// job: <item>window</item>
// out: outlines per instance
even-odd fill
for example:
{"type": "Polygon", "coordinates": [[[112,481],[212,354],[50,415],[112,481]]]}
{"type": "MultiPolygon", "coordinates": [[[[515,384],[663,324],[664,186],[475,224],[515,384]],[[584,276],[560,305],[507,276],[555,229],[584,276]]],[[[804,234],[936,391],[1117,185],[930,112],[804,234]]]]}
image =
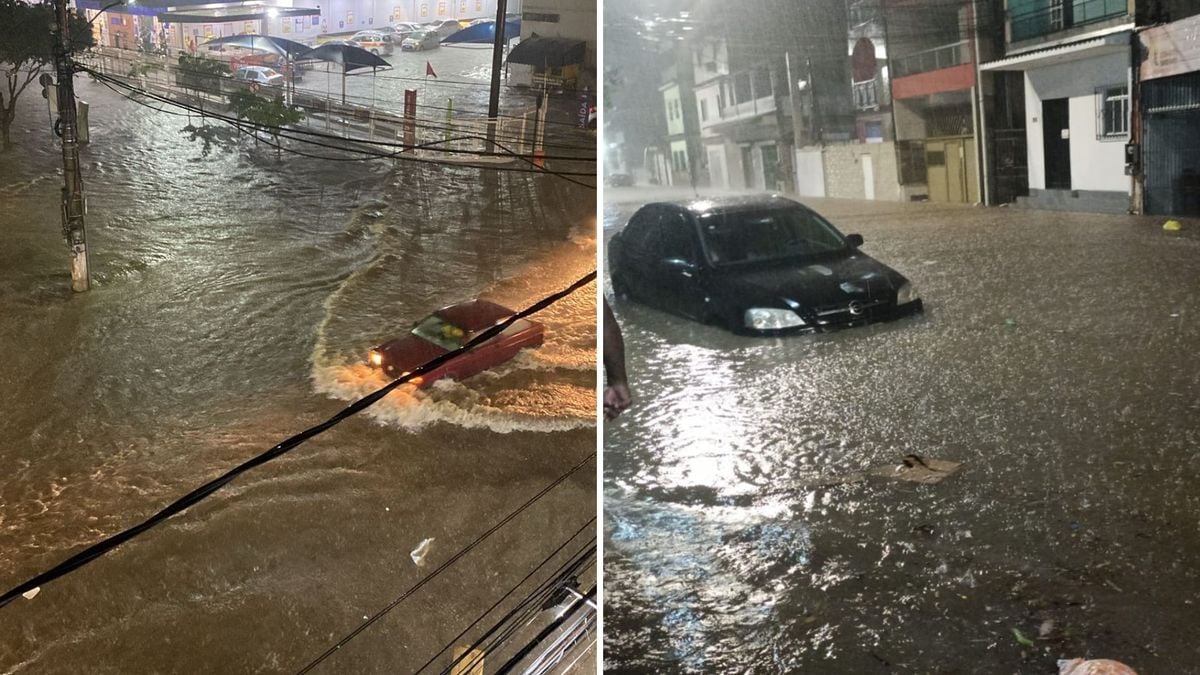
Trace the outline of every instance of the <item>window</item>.
{"type": "Polygon", "coordinates": [[[697,262],[697,245],[694,232],[689,219],[683,213],[665,213],[660,223],[661,231],[661,237],[658,242],[658,258],[671,259],[678,259],[688,262],[697,262]]]}
{"type": "Polygon", "coordinates": [[[701,121],[707,121],[708,117],[707,112],[707,99],[701,99],[699,103],[699,109],[701,121]]]}
{"type": "Polygon", "coordinates": [[[1102,140],[1117,138],[1124,139],[1128,134],[1129,102],[1128,85],[1097,89],[1097,111],[1099,119],[1097,125],[1097,138],[1102,140]]]}

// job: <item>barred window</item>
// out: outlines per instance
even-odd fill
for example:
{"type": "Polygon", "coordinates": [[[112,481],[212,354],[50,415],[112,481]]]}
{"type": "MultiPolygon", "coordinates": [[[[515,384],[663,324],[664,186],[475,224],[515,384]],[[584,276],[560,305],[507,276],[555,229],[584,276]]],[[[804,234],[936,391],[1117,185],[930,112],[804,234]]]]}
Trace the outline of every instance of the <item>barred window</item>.
{"type": "Polygon", "coordinates": [[[904,185],[921,184],[926,182],[926,172],[925,149],[924,143],[920,141],[901,141],[896,144],[899,162],[900,183],[904,185]]]}
{"type": "Polygon", "coordinates": [[[1118,138],[1125,138],[1129,132],[1129,97],[1127,85],[1112,87],[1097,88],[1097,111],[1098,115],[1097,136],[1100,140],[1118,138]]]}

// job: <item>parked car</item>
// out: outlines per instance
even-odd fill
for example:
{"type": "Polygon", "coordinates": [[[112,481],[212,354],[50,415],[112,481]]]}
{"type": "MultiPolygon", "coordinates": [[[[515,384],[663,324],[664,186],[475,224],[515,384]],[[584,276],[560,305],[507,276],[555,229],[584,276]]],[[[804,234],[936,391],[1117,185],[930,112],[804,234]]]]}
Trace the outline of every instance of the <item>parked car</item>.
{"type": "Polygon", "coordinates": [[[393,31],[393,38],[396,43],[401,43],[403,39],[414,33],[423,31],[424,29],[420,24],[405,22],[394,24],[391,28],[393,31]]]}
{"type": "Polygon", "coordinates": [[[440,20],[427,23],[424,27],[426,30],[435,31],[439,37],[443,39],[459,31],[463,28],[456,20],[450,19],[440,20]]]}
{"type": "Polygon", "coordinates": [[[899,273],[862,252],[862,235],[844,235],[817,213],[796,201],[776,196],[758,196],[646,204],[633,215],[625,228],[612,239],[607,250],[614,293],[698,321],[716,324],[739,333],[766,335],[793,332],[807,332],[892,319],[922,311],[923,305],[913,285],[899,273]]]}
{"type": "Polygon", "coordinates": [[[437,33],[433,31],[421,31],[423,32],[414,33],[405,38],[401,44],[402,51],[422,51],[438,47],[441,40],[437,33]]]}
{"type": "Polygon", "coordinates": [[[373,30],[371,31],[361,31],[353,35],[349,40],[360,47],[377,55],[391,55],[394,50],[394,40],[392,36],[378,31],[373,30]]]}
{"type": "MultiPolygon", "coordinates": [[[[368,362],[393,378],[402,376],[436,357],[459,348],[481,332],[513,314],[513,310],[488,300],[476,299],[442,308],[416,322],[408,334],[384,343],[368,351],[368,362]]],[[[462,380],[510,360],[523,349],[540,347],[544,340],[544,325],[535,321],[520,319],[496,336],[411,382],[425,388],[442,377],[462,380]]]]}
{"type": "Polygon", "coordinates": [[[248,84],[252,90],[263,86],[282,87],[285,80],[284,76],[275,70],[264,66],[241,66],[233,73],[233,80],[248,84]]]}
{"type": "Polygon", "coordinates": [[[614,173],[606,175],[606,184],[611,187],[630,187],[635,184],[635,180],[632,175],[624,173],[614,173]]]}

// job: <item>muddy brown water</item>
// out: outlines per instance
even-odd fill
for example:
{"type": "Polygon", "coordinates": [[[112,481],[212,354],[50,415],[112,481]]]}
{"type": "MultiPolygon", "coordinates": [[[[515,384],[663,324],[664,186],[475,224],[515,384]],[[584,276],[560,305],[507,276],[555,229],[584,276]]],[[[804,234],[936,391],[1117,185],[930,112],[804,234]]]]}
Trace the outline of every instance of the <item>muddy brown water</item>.
{"type": "MultiPolygon", "coordinates": [[[[1181,235],[1162,232],[1161,219],[948,206],[815,200],[811,203],[844,231],[865,234],[865,251],[902,271],[917,285],[927,308],[923,317],[824,335],[769,339],[739,337],[627,301],[613,305],[624,328],[635,406],[605,430],[605,668],[614,672],[1053,673],[1058,657],[1114,657],[1148,673],[1200,673],[1200,651],[1193,628],[1200,617],[1200,489],[1200,238],[1192,221],[1181,235]],[[909,453],[962,463],[959,472],[935,486],[852,476],[869,468],[897,464],[909,453]],[[1014,628],[1035,646],[1019,643],[1014,628]]],[[[636,189],[613,191],[603,219],[605,239],[622,227],[637,205],[665,195],[636,189]]]]}
{"type": "MultiPolygon", "coordinates": [[[[57,204],[61,180],[41,98],[26,92],[14,134],[18,148],[0,158],[0,563],[0,583],[6,590],[86,545],[143,519],[185,492],[331,414],[384,381],[361,364],[366,350],[438,307],[480,294],[517,307],[560,289],[595,267],[594,192],[530,174],[485,174],[469,169],[274,158],[274,152],[222,136],[207,154],[181,130],[188,120],[150,111],[80,78],[79,94],[91,102],[92,142],[83,154],[94,289],[73,296],[57,204]]],[[[548,328],[547,344],[475,379],[394,393],[371,410],[238,481],[188,512],[26,599],[0,609],[0,673],[294,672],[595,449],[594,285],[540,315],[548,328]],[[435,538],[422,567],[409,553],[427,538],[435,538]]],[[[595,514],[594,461],[326,662],[325,672],[411,671],[423,663],[595,514]]]]}

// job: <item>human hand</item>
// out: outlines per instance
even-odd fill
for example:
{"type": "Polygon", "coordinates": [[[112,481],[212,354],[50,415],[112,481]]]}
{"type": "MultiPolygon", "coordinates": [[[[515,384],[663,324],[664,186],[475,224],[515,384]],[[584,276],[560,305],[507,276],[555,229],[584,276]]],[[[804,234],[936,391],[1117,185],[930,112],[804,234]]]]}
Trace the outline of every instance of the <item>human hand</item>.
{"type": "Polygon", "coordinates": [[[629,407],[632,401],[631,394],[628,385],[624,383],[618,383],[606,387],[603,396],[604,414],[606,420],[613,420],[622,412],[629,407]]]}

